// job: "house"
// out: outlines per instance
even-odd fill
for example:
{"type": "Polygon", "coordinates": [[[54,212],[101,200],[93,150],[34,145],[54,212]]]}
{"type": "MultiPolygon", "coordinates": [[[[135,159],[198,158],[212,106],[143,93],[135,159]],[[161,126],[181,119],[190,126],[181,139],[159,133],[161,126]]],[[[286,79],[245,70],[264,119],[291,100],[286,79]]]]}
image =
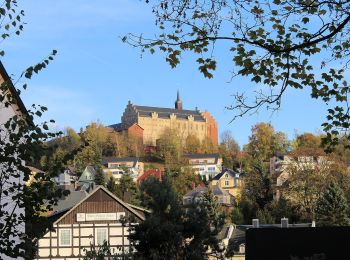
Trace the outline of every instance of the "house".
{"type": "Polygon", "coordinates": [[[185,155],[185,157],[188,161],[189,166],[195,171],[195,173],[200,175],[203,180],[207,180],[208,181],[214,177],[216,175],[221,172],[223,160],[220,157],[218,153],[215,153],[211,154],[189,154],[185,155]]]}
{"type": "Polygon", "coordinates": [[[111,249],[118,253],[128,252],[132,249],[128,237],[131,227],[138,224],[145,219],[145,210],[126,203],[117,197],[102,186],[98,186],[87,195],[81,194],[81,200],[72,205],[73,200],[54,213],[49,217],[53,223],[53,230],[46,233],[38,242],[38,250],[36,259],[82,259],[85,254],[85,250],[89,250],[91,245],[98,247],[104,243],[105,241],[109,243],[111,249]]]}
{"type": "Polygon", "coordinates": [[[150,169],[146,171],[145,170],[144,174],[143,174],[137,178],[137,183],[140,184],[148,178],[152,176],[153,177],[160,181],[161,181],[163,176],[164,172],[159,169],[150,169]]]}
{"type": "Polygon", "coordinates": [[[28,180],[25,183],[26,186],[30,186],[35,180],[35,178],[36,174],[40,173],[44,173],[43,171],[31,166],[27,166],[27,168],[29,168],[31,172],[31,175],[30,175],[28,180]]]}
{"type": "Polygon", "coordinates": [[[330,167],[332,163],[326,156],[309,156],[303,155],[304,156],[281,155],[277,155],[270,158],[270,174],[272,178],[273,182],[274,198],[278,200],[286,187],[288,187],[291,171],[304,169],[305,170],[310,169],[314,169],[317,167],[330,167]]]}
{"type": "MultiPolygon", "coordinates": [[[[201,201],[203,194],[207,193],[208,192],[208,188],[204,186],[198,186],[184,195],[183,200],[183,205],[186,207],[190,206],[201,201]]],[[[230,207],[234,205],[234,198],[231,194],[226,191],[222,190],[219,186],[214,186],[209,188],[212,190],[214,196],[216,197],[219,204],[226,207],[230,207]]]]}
{"type": "Polygon", "coordinates": [[[54,180],[56,184],[60,187],[62,187],[67,190],[71,190],[71,191],[76,189],[78,184],[78,179],[75,173],[73,172],[69,169],[66,169],[56,177],[54,177],[54,180]]]}
{"type": "Polygon", "coordinates": [[[96,175],[96,171],[94,167],[92,166],[87,166],[84,170],[80,177],[79,176],[78,182],[78,186],[82,186],[85,185],[89,186],[90,184],[94,183],[95,175],[96,175]]]}
{"type": "Polygon", "coordinates": [[[241,188],[242,184],[241,182],[240,173],[234,171],[229,169],[223,169],[222,171],[213,178],[210,184],[210,186],[217,186],[226,191],[236,198],[236,197],[240,197],[241,188]]]}
{"type": "MultiPolygon", "coordinates": [[[[12,144],[9,139],[9,130],[3,125],[16,116],[26,122],[24,123],[32,124],[32,120],[18,93],[1,61],[0,62],[0,141],[2,148],[6,144],[16,146],[16,144],[12,144]]],[[[25,233],[25,224],[20,220],[19,215],[25,215],[24,206],[19,205],[17,200],[11,199],[15,196],[18,189],[17,187],[13,187],[12,183],[16,183],[16,186],[20,187],[25,185],[23,178],[23,172],[16,170],[9,177],[6,182],[2,181],[2,188],[0,192],[0,206],[2,215],[0,218],[0,226],[5,225],[4,221],[11,221],[13,225],[10,232],[15,230],[15,234],[11,239],[12,241],[10,247],[14,247],[21,244],[21,234],[25,233]],[[6,215],[11,216],[6,219],[6,215]],[[11,191],[12,187],[15,190],[11,191]]],[[[10,156],[2,159],[0,169],[1,178],[3,181],[8,168],[16,169],[12,164],[10,156]]],[[[14,259],[2,253],[0,253],[0,259],[14,259]]],[[[14,151],[12,158],[18,158],[14,151]]],[[[1,244],[2,249],[6,246],[3,242],[1,244]]],[[[15,127],[14,132],[17,131],[15,127]]],[[[25,164],[24,161],[22,167],[25,164]]]]}
{"type": "Polygon", "coordinates": [[[105,168],[102,170],[108,175],[109,175],[113,176],[116,180],[116,182],[119,182],[119,180],[125,173],[129,173],[134,180],[136,181],[137,177],[138,177],[144,173],[144,163],[139,160],[138,158],[134,157],[125,157],[121,158],[115,157],[107,157],[103,159],[102,164],[105,168]]]}

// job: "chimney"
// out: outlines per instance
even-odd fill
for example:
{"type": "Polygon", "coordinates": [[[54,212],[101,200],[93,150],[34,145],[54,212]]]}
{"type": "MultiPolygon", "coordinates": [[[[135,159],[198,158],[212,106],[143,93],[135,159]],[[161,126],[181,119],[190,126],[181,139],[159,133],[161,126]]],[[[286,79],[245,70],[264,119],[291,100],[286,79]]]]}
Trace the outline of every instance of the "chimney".
{"type": "Polygon", "coordinates": [[[281,221],[281,228],[288,228],[289,224],[288,223],[288,218],[282,218],[281,221]]]}
{"type": "Polygon", "coordinates": [[[253,219],[252,222],[253,228],[259,228],[259,219],[253,219]]]}

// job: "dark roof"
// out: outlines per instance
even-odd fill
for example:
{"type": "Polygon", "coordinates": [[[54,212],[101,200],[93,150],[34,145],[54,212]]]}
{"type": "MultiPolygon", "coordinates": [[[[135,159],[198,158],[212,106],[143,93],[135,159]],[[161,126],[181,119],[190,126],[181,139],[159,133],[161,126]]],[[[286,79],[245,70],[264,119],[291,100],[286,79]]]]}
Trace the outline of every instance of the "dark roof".
{"type": "Polygon", "coordinates": [[[214,177],[213,180],[219,180],[224,174],[228,173],[231,177],[235,177],[237,173],[238,175],[239,173],[234,171],[230,169],[225,169],[223,170],[214,177]]]}
{"type": "Polygon", "coordinates": [[[184,197],[194,197],[201,196],[205,193],[206,193],[208,189],[207,187],[203,187],[199,186],[185,194],[184,197]]]}
{"type": "Polygon", "coordinates": [[[185,157],[189,159],[202,159],[211,158],[215,158],[215,162],[213,163],[217,164],[219,158],[219,154],[217,153],[212,153],[210,154],[186,154],[185,157]]]}
{"type": "Polygon", "coordinates": [[[63,199],[58,201],[57,204],[57,205],[52,206],[52,214],[49,216],[52,216],[68,210],[73,207],[86,197],[87,197],[88,193],[84,190],[79,190],[81,191],[71,191],[69,195],[63,199]]]}
{"type": "Polygon", "coordinates": [[[135,167],[139,159],[136,157],[125,157],[121,158],[117,157],[105,157],[102,161],[102,165],[107,165],[109,163],[126,162],[133,162],[133,167],[135,167]]]}
{"type": "Polygon", "coordinates": [[[109,125],[108,127],[112,128],[116,131],[122,131],[126,129],[127,128],[123,127],[122,123],[116,123],[118,124],[109,125]]]}
{"type": "Polygon", "coordinates": [[[107,126],[108,128],[112,128],[114,131],[119,132],[128,130],[130,128],[135,125],[143,130],[144,130],[139,124],[135,123],[130,125],[126,125],[121,123],[116,123],[118,124],[115,124],[107,126]]]}
{"type": "Polygon", "coordinates": [[[132,105],[139,114],[139,116],[144,117],[151,117],[153,112],[157,113],[159,118],[169,118],[171,114],[175,114],[178,119],[188,119],[188,116],[193,116],[195,121],[205,122],[206,121],[204,117],[202,115],[199,110],[182,110],[171,108],[164,108],[156,107],[144,106],[132,105]]]}
{"type": "MultiPolygon", "coordinates": [[[[208,188],[204,186],[205,187],[199,186],[185,194],[184,197],[196,197],[201,196],[208,191],[208,188]]],[[[229,194],[230,193],[226,191],[221,189],[220,187],[215,185],[215,186],[212,187],[212,191],[214,196],[219,196],[228,195],[233,196],[229,194]]]]}
{"type": "Polygon", "coordinates": [[[9,92],[10,90],[11,94],[16,101],[17,104],[21,112],[25,115],[27,120],[29,120],[30,123],[33,124],[31,117],[28,112],[16,89],[13,84],[11,79],[1,61],[0,62],[0,73],[5,82],[9,83],[8,84],[9,92]]]}
{"type": "Polygon", "coordinates": [[[68,211],[66,210],[65,214],[62,215],[59,219],[55,219],[55,220],[54,224],[58,222],[66,216],[75,209],[75,208],[86,200],[96,192],[101,189],[102,190],[109,195],[132,213],[141,220],[144,220],[145,218],[144,214],[146,211],[145,209],[141,215],[141,211],[142,212],[140,209],[136,210],[127,203],[122,200],[102,186],[97,186],[91,193],[81,199],[74,204],[68,211]]]}

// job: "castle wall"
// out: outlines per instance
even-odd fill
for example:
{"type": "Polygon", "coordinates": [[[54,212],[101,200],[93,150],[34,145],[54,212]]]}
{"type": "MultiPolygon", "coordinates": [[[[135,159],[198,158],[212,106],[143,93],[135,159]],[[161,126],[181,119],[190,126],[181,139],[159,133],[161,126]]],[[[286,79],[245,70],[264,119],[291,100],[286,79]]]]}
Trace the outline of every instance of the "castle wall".
{"type": "MultiPolygon", "coordinates": [[[[187,119],[177,118],[175,114],[170,114],[169,118],[160,118],[156,112],[154,112],[149,116],[140,116],[134,106],[129,102],[122,116],[121,120],[124,127],[129,127],[136,123],[143,129],[143,144],[155,146],[157,141],[166,129],[173,129],[177,131],[182,138],[184,143],[188,135],[195,135],[202,142],[206,137],[210,138],[215,146],[219,145],[218,144],[218,124],[208,111],[202,113],[202,115],[206,121],[195,121],[193,117],[189,115],[187,119]]],[[[141,135],[141,132],[137,133],[141,135]]]]}
{"type": "Polygon", "coordinates": [[[169,129],[173,129],[177,131],[182,138],[183,141],[185,141],[188,135],[195,135],[201,142],[205,138],[207,131],[205,122],[200,122],[194,121],[190,119],[186,120],[180,119],[176,119],[176,117],[170,118],[169,119],[163,118],[159,118],[155,116],[151,117],[139,117],[138,121],[140,126],[144,129],[144,144],[156,146],[156,142],[164,132],[165,130],[169,129]]]}

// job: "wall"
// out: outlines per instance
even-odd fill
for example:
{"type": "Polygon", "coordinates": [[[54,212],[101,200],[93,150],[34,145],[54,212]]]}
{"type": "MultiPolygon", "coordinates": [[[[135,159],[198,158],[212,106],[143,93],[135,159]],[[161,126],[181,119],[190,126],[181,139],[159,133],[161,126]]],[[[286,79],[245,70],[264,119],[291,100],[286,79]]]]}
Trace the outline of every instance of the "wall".
{"type": "Polygon", "coordinates": [[[251,228],[246,231],[246,260],[260,260],[262,259],[277,260],[291,259],[291,256],[296,256],[300,259],[305,259],[306,257],[310,257],[316,254],[324,254],[325,258],[322,259],[348,259],[348,248],[350,233],[350,227],[317,227],[313,228],[251,228]]]}
{"type": "MultiPolygon", "coordinates": [[[[1,127],[0,136],[0,142],[6,142],[10,141],[5,137],[8,133],[6,129],[4,128],[4,124],[11,118],[16,115],[22,115],[19,108],[16,104],[12,104],[5,108],[5,101],[0,103],[0,129],[1,127]]],[[[24,208],[19,208],[18,206],[11,198],[11,196],[16,194],[10,192],[9,196],[4,196],[4,194],[1,194],[1,198],[0,202],[1,206],[1,211],[13,212],[17,215],[24,214],[24,208]],[[10,199],[5,200],[4,197],[10,198],[10,199]],[[2,206],[6,203],[9,203],[5,206],[2,206]]],[[[24,185],[23,177],[17,178],[10,176],[8,183],[15,182],[24,185]]],[[[20,232],[24,234],[25,230],[24,222],[20,225],[16,225],[16,229],[20,232]]],[[[19,244],[22,240],[18,237],[11,237],[16,242],[12,244],[19,244]]],[[[0,258],[5,260],[10,259],[14,259],[4,255],[0,254],[0,258]]],[[[5,82],[4,76],[0,73],[0,84],[5,82]]],[[[3,190],[9,190],[5,183],[3,190]]],[[[1,92],[1,97],[8,94],[1,92]]],[[[20,257],[16,259],[21,259],[20,257]]],[[[0,221],[2,221],[1,219],[0,217],[0,221]]]]}
{"type": "MultiPolygon", "coordinates": [[[[129,241],[127,237],[129,233],[129,226],[123,226],[119,220],[106,220],[84,221],[78,221],[77,216],[78,213],[113,213],[124,214],[128,218],[134,214],[127,209],[127,208],[101,189],[99,189],[79,205],[61,219],[60,218],[54,226],[54,232],[48,232],[43,238],[39,240],[38,256],[37,259],[61,259],[65,257],[71,259],[80,259],[84,254],[84,248],[89,249],[90,245],[95,243],[95,234],[97,228],[108,228],[108,239],[111,247],[116,250],[119,248],[119,252],[123,250],[129,250],[130,246],[129,241]],[[71,246],[59,246],[59,235],[62,228],[71,230],[72,237],[71,246]]],[[[136,215],[132,225],[135,225],[141,221],[136,215]]]]}

